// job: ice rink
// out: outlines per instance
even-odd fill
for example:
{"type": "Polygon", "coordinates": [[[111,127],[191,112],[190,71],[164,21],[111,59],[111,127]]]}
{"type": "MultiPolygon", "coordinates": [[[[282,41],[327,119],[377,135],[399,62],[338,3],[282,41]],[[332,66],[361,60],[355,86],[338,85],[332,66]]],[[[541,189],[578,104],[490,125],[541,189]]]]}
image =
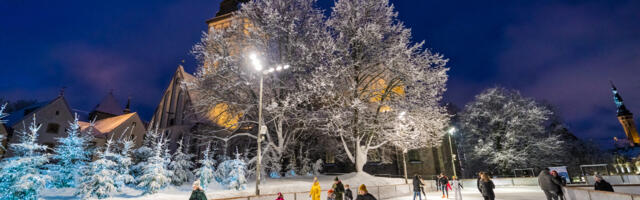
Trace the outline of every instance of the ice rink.
{"type": "MultiPolygon", "coordinates": [[[[536,186],[525,186],[521,187],[499,187],[495,189],[496,200],[541,200],[546,199],[543,192],[536,186]]],[[[483,200],[483,198],[480,194],[477,188],[465,188],[462,192],[463,200],[483,200]]],[[[442,199],[442,192],[431,192],[427,194],[427,199],[432,200],[437,200],[442,199]]],[[[414,198],[411,196],[406,196],[404,197],[394,198],[391,200],[411,200],[414,198]]],[[[455,199],[454,193],[450,193],[448,199],[455,199]]]]}

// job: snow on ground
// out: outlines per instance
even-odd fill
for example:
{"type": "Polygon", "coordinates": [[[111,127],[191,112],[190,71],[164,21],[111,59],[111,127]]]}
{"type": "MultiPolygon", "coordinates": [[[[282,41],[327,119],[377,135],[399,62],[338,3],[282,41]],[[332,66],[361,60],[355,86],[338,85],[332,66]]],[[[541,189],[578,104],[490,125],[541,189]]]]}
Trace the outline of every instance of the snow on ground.
{"type": "MultiPolygon", "coordinates": [[[[547,199],[542,191],[538,186],[520,186],[518,187],[497,187],[494,191],[496,195],[496,200],[538,200],[547,199]]],[[[471,188],[465,188],[462,192],[463,198],[461,199],[468,200],[483,200],[483,198],[475,186],[471,188]]],[[[431,192],[427,193],[427,200],[435,200],[442,199],[442,192],[441,191],[437,192],[431,192]]],[[[413,196],[406,196],[390,199],[393,200],[413,200],[413,196]]],[[[455,199],[454,195],[450,190],[449,199],[455,199]]]]}
{"type": "MultiPolygon", "coordinates": [[[[122,193],[113,194],[111,199],[118,200],[152,200],[161,200],[188,199],[191,192],[191,184],[187,184],[179,187],[171,186],[162,190],[156,194],[142,196],[142,191],[137,190],[130,188],[124,188],[122,193]]],[[[310,190],[313,181],[313,177],[299,176],[297,177],[289,177],[278,179],[272,179],[262,180],[260,187],[262,194],[275,194],[278,192],[305,192],[310,190]]],[[[349,184],[353,189],[362,184],[369,186],[378,185],[388,185],[403,184],[405,179],[399,178],[394,178],[376,177],[363,173],[350,173],[338,176],[344,184],[349,184]]],[[[226,190],[221,186],[217,184],[213,184],[206,190],[206,194],[209,199],[214,199],[254,195],[255,189],[255,180],[250,180],[245,190],[236,191],[234,190],[226,190]]],[[[49,189],[44,191],[41,197],[47,200],[59,200],[78,199],[73,196],[75,189],[49,189]]],[[[331,187],[335,176],[323,175],[318,177],[320,182],[321,188],[325,190],[331,187]]]]}

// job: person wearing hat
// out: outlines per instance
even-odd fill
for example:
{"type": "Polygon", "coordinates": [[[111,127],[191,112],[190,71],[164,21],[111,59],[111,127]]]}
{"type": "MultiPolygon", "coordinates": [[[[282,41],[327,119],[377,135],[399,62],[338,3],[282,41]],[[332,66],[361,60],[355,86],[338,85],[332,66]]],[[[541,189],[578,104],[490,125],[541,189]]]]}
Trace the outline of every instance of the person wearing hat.
{"type": "Polygon", "coordinates": [[[358,195],[356,199],[357,200],[376,200],[376,198],[372,195],[369,193],[365,185],[363,183],[358,189],[358,195]]]}
{"type": "Polygon", "coordinates": [[[604,180],[602,176],[598,174],[597,173],[594,177],[595,180],[594,187],[595,190],[604,191],[614,192],[614,190],[612,186],[608,182],[604,180]]]}
{"type": "Polygon", "coordinates": [[[189,199],[190,200],[207,200],[207,198],[200,184],[200,182],[201,181],[198,180],[194,181],[193,186],[192,184],[193,190],[189,199]]]}
{"type": "Polygon", "coordinates": [[[314,177],[314,181],[309,195],[310,196],[312,200],[320,200],[321,190],[321,186],[320,188],[319,182],[317,178],[318,177],[314,177]]]}
{"type": "Polygon", "coordinates": [[[335,196],[335,200],[343,200],[343,195],[345,191],[343,184],[341,182],[338,177],[335,177],[333,187],[332,185],[332,190],[333,188],[335,196]]]}

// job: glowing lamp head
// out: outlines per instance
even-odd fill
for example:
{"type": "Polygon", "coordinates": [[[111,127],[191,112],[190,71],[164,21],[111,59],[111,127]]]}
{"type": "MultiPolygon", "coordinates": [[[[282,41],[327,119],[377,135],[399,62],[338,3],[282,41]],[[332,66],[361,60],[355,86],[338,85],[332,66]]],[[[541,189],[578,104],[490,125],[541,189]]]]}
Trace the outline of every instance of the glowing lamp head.
{"type": "Polygon", "coordinates": [[[453,135],[455,133],[456,129],[455,127],[451,127],[448,131],[448,133],[453,135]]]}
{"type": "Polygon", "coordinates": [[[284,68],[280,65],[278,65],[275,70],[278,71],[280,71],[284,68]]]}
{"type": "Polygon", "coordinates": [[[287,69],[291,66],[287,64],[288,65],[284,65],[283,69],[287,69]]]}
{"type": "Polygon", "coordinates": [[[262,71],[263,69],[263,67],[260,61],[255,53],[253,53],[249,55],[249,57],[251,60],[251,62],[253,66],[256,71],[262,71]]]}

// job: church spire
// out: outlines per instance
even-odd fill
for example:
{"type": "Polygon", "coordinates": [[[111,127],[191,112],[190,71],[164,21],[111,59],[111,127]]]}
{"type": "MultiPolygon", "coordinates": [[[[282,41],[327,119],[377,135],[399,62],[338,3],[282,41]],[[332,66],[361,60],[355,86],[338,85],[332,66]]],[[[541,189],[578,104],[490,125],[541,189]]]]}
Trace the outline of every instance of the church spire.
{"type": "Polygon", "coordinates": [[[623,100],[617,89],[611,80],[610,83],[611,84],[614,101],[617,107],[617,115],[620,116],[628,115],[632,115],[632,113],[628,110],[624,104],[623,100]]]}
{"type": "Polygon", "coordinates": [[[131,112],[130,107],[130,103],[131,97],[128,97],[127,102],[127,103],[124,110],[123,111],[124,114],[130,113],[131,112]]]}

